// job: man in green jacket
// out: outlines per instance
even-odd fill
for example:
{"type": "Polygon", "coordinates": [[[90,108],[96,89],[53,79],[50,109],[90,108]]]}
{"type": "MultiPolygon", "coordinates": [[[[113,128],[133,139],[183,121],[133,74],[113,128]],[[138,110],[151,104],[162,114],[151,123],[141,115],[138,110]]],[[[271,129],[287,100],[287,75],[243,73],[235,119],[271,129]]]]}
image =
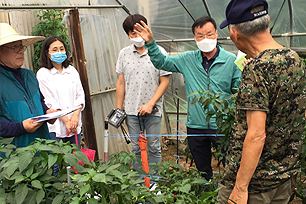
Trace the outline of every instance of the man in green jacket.
{"type": "MultiPolygon", "coordinates": [[[[234,62],[236,58],[235,55],[224,50],[221,46],[217,44],[218,33],[216,29],[216,22],[210,17],[206,16],[198,19],[193,24],[192,29],[196,43],[199,49],[194,51],[188,51],[175,56],[165,56],[160,52],[149,27],[144,23],[135,25],[135,30],[146,42],[146,46],[150,59],[156,68],[174,72],[178,72],[183,74],[185,83],[187,96],[192,93],[198,92],[200,87],[203,91],[211,89],[214,94],[221,93],[229,95],[237,92],[241,79],[241,72],[234,62]]],[[[213,116],[207,124],[206,120],[206,116],[201,106],[197,103],[191,108],[191,102],[194,96],[186,98],[188,102],[187,119],[186,123],[188,138],[188,144],[197,167],[199,171],[204,172],[203,176],[208,180],[213,176],[211,165],[211,143],[217,148],[220,136],[215,137],[217,128],[214,117],[213,116]]],[[[225,165],[224,159],[222,162],[225,165]]],[[[211,110],[213,107],[209,107],[211,110]]]]}

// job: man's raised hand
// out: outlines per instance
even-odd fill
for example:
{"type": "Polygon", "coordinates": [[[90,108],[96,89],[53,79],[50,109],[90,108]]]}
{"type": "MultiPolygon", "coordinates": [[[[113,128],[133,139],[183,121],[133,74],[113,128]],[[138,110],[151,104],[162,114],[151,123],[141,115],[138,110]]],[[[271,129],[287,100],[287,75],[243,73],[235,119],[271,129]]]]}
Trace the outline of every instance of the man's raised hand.
{"type": "Polygon", "coordinates": [[[150,43],[154,40],[152,32],[148,26],[142,21],[140,21],[142,25],[141,25],[138,23],[137,22],[134,26],[134,31],[141,36],[146,43],[150,43]]]}

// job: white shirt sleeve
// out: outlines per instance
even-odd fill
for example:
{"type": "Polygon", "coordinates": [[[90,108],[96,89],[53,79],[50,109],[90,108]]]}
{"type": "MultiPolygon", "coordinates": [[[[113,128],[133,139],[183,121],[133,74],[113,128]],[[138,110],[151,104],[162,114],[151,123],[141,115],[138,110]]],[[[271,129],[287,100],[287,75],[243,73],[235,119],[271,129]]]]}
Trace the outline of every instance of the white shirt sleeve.
{"type": "Polygon", "coordinates": [[[74,101],[74,105],[75,107],[79,105],[82,105],[82,110],[80,111],[83,111],[85,107],[85,95],[81,82],[79,74],[75,69],[76,68],[73,68],[77,76],[76,75],[77,79],[76,90],[76,94],[75,98],[76,97],[74,101]]]}
{"type": "Polygon", "coordinates": [[[119,74],[124,74],[123,65],[124,59],[124,55],[122,51],[122,49],[119,53],[116,65],[116,72],[119,74]]]}
{"type": "Polygon", "coordinates": [[[39,83],[39,86],[40,90],[43,95],[45,100],[45,104],[46,104],[48,108],[53,109],[62,109],[62,108],[59,103],[58,103],[55,95],[54,94],[53,86],[49,84],[48,75],[51,75],[47,72],[51,72],[48,69],[44,68],[40,68],[37,73],[37,79],[39,83]]]}

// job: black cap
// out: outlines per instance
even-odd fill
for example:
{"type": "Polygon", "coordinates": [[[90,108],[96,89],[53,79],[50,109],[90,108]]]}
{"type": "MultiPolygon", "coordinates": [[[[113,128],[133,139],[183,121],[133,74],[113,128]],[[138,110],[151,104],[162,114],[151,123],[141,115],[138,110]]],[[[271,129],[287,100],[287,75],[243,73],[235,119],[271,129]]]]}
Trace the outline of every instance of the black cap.
{"type": "Polygon", "coordinates": [[[262,16],[268,14],[268,4],[266,0],[231,0],[226,9],[226,20],[223,21],[220,25],[221,29],[225,27],[230,24],[236,24],[248,21],[253,20],[262,16]],[[264,5],[264,10],[255,13],[251,13],[251,10],[255,7],[260,5],[264,5]]]}

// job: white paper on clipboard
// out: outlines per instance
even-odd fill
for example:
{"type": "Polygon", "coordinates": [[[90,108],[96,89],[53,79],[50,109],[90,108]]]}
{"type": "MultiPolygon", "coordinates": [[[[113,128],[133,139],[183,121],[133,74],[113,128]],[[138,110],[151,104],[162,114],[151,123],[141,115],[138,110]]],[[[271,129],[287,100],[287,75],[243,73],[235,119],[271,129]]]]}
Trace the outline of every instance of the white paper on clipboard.
{"type": "Polygon", "coordinates": [[[51,113],[39,116],[36,116],[29,119],[37,119],[38,117],[38,120],[32,123],[36,123],[45,121],[61,117],[66,115],[74,111],[82,108],[82,107],[80,104],[79,106],[72,108],[51,113]]]}

